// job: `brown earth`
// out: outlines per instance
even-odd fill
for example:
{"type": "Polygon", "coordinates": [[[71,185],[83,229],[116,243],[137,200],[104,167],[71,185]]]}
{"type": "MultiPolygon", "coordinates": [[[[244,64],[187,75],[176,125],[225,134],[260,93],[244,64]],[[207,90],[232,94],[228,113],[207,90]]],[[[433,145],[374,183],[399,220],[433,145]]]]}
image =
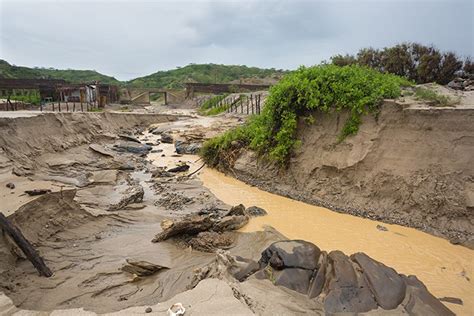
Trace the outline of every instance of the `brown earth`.
{"type": "MultiPolygon", "coordinates": [[[[51,278],[40,277],[28,261],[12,245],[8,238],[0,238],[0,290],[10,298],[0,295],[0,312],[17,313],[17,308],[48,312],[59,309],[85,308],[98,313],[117,311],[136,306],[151,305],[162,313],[167,309],[158,302],[169,304],[171,298],[195,300],[197,307],[186,305],[187,309],[198,311],[203,300],[210,300],[225,310],[230,308],[219,304],[218,288],[224,291],[230,305],[247,314],[287,314],[294,311],[324,313],[324,307],[320,302],[265,281],[251,279],[237,284],[226,272],[231,262],[237,258],[258,259],[261,252],[273,242],[286,238],[273,230],[245,234],[230,232],[222,242],[215,245],[229,250],[226,254],[204,252],[187,247],[173,240],[155,243],[150,243],[155,235],[163,231],[162,220],[181,220],[188,215],[215,208],[226,211],[231,207],[218,200],[192,173],[201,165],[194,155],[174,155],[174,144],[158,144],[159,136],[145,131],[145,127],[156,122],[159,127],[173,127],[169,133],[174,139],[195,140],[203,135],[213,135],[233,125],[238,124],[238,120],[184,120],[171,124],[165,123],[176,120],[177,116],[108,113],[92,114],[49,114],[25,118],[1,119],[0,142],[0,171],[2,181],[22,184],[21,188],[35,188],[38,183],[54,192],[25,201],[20,190],[0,187],[2,200],[11,199],[9,217],[31,241],[54,273],[51,278]],[[144,262],[148,265],[167,268],[140,276],[128,272],[124,267],[131,262],[144,262]],[[171,175],[156,169],[167,169],[186,162],[190,167],[190,171],[171,175]],[[139,138],[143,143],[125,142],[119,133],[128,133],[139,138]],[[161,206],[171,192],[187,199],[175,199],[161,206]],[[194,287],[208,294],[207,298],[199,299],[200,294],[191,291],[194,287]],[[219,278],[225,282],[204,282],[209,278],[219,278]],[[146,153],[154,149],[162,149],[156,156],[146,153]],[[156,144],[148,148],[144,142],[156,144]]],[[[196,236],[199,247],[208,238],[213,238],[212,234],[196,236]]],[[[421,308],[429,308],[432,303],[421,302],[421,308]]],[[[405,312],[401,305],[397,312],[405,312]]],[[[377,308],[374,313],[384,312],[377,308]]]]}
{"type": "Polygon", "coordinates": [[[251,151],[242,151],[231,172],[239,179],[272,192],[342,212],[417,228],[447,238],[456,243],[472,244],[474,236],[474,107],[463,104],[450,108],[439,108],[418,104],[407,105],[402,102],[387,101],[383,105],[379,117],[365,116],[358,133],[338,144],[337,138],[348,114],[315,114],[315,124],[309,125],[301,121],[298,130],[298,137],[303,143],[291,159],[288,168],[283,170],[270,163],[259,160],[251,151]]]}

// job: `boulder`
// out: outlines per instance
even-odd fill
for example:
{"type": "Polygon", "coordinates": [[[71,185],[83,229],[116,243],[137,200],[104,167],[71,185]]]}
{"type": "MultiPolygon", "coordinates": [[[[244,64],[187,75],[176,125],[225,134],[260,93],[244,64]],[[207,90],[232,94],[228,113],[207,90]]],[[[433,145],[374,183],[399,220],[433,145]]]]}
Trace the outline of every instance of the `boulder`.
{"type": "Polygon", "coordinates": [[[324,300],[325,313],[360,313],[369,311],[377,308],[377,302],[375,301],[366,281],[361,274],[356,271],[350,259],[345,254],[340,251],[333,251],[328,254],[328,261],[330,265],[329,278],[326,282],[328,292],[324,300]]]}
{"type": "Polygon", "coordinates": [[[128,141],[121,141],[113,145],[113,149],[116,151],[121,152],[128,152],[136,154],[148,154],[148,153],[152,148],[151,146],[144,144],[128,141]]]}
{"type": "Polygon", "coordinates": [[[387,267],[383,264],[372,259],[364,253],[357,253],[352,255],[351,254],[351,259],[358,264],[363,271],[366,280],[379,306],[380,306],[384,309],[394,309],[402,302],[405,296],[406,286],[401,276],[392,268],[387,267]]]}
{"type": "Polygon", "coordinates": [[[173,142],[173,137],[169,134],[163,132],[162,134],[161,132],[161,142],[163,143],[167,143],[172,144],[173,142]]]}
{"type": "Polygon", "coordinates": [[[288,268],[283,270],[274,270],[272,275],[275,285],[282,286],[300,293],[303,294],[307,294],[310,282],[313,272],[312,270],[303,269],[297,268],[288,268]]]}
{"type": "Polygon", "coordinates": [[[189,143],[177,140],[176,139],[175,144],[176,153],[181,154],[197,154],[200,150],[202,146],[200,143],[189,143]]]}
{"type": "Polygon", "coordinates": [[[246,214],[252,217],[264,216],[267,215],[267,212],[262,208],[255,206],[251,206],[245,210],[246,214]]]}
{"type": "Polygon", "coordinates": [[[311,270],[317,269],[319,257],[321,252],[319,248],[313,244],[309,242],[301,240],[287,240],[283,241],[279,241],[274,243],[262,252],[261,258],[259,262],[261,269],[269,264],[274,268],[278,269],[287,268],[299,268],[311,270]]]}
{"type": "Polygon", "coordinates": [[[190,166],[186,164],[182,164],[182,165],[177,166],[173,168],[168,169],[167,172],[175,173],[180,172],[184,172],[189,170],[190,166]]]}
{"type": "Polygon", "coordinates": [[[233,236],[228,233],[219,233],[212,231],[199,232],[196,237],[194,237],[189,241],[189,245],[194,249],[199,251],[208,252],[213,252],[218,249],[224,249],[232,245],[234,239],[233,236]]]}

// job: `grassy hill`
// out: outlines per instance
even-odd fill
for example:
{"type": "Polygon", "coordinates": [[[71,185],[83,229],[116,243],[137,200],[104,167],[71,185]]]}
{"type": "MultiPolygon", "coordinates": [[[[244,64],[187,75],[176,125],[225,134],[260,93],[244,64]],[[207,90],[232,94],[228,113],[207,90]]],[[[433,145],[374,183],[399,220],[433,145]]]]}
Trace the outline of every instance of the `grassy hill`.
{"type": "Polygon", "coordinates": [[[244,83],[264,84],[273,83],[283,75],[286,71],[273,69],[265,69],[254,67],[249,67],[241,65],[228,65],[206,64],[192,64],[172,70],[161,71],[142,77],[137,78],[126,83],[132,86],[143,87],[176,88],[180,88],[184,87],[184,83],[190,82],[211,83],[236,83],[241,80],[244,83]]]}
{"type": "Polygon", "coordinates": [[[61,70],[52,68],[32,68],[12,65],[4,60],[0,60],[0,78],[23,79],[63,79],[69,82],[76,83],[85,82],[100,81],[101,83],[118,84],[121,82],[113,77],[104,75],[93,70],[73,70],[69,69],[65,70],[61,70]]]}
{"type": "Polygon", "coordinates": [[[113,77],[104,75],[93,70],[62,70],[51,68],[32,68],[12,65],[4,60],[0,60],[0,78],[4,78],[21,79],[25,78],[34,79],[63,79],[69,82],[75,83],[97,81],[104,83],[124,85],[135,87],[176,88],[183,88],[185,82],[216,83],[232,83],[273,84],[280,79],[286,71],[273,69],[265,69],[236,65],[198,64],[192,64],[172,70],[160,71],[146,76],[133,79],[127,82],[121,82],[113,77]]]}

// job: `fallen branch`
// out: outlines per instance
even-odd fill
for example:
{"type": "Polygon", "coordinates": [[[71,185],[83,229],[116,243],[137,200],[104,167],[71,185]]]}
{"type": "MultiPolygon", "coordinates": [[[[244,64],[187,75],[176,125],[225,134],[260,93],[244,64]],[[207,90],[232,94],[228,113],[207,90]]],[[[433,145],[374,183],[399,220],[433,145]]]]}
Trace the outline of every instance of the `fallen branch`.
{"type": "Polygon", "coordinates": [[[203,165],[193,172],[187,175],[189,177],[201,170],[206,164],[205,162],[203,165]]]}
{"type": "Polygon", "coordinates": [[[53,273],[51,271],[46,265],[42,259],[34,248],[24,236],[21,232],[4,214],[0,212],[0,226],[14,241],[37,270],[41,276],[51,277],[53,273]]]}

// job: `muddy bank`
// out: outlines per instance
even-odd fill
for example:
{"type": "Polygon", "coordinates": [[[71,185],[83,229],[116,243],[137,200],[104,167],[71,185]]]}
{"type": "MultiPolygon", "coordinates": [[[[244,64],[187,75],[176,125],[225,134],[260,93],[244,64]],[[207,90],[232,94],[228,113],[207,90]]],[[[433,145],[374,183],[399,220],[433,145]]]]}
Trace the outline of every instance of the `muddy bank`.
{"type": "MultiPolygon", "coordinates": [[[[323,314],[327,311],[362,311],[379,312],[384,303],[373,301],[362,305],[356,302],[362,295],[360,291],[352,291],[365,282],[355,264],[336,256],[328,264],[319,262],[319,252],[315,251],[300,256],[290,265],[282,252],[265,266],[264,253],[272,243],[287,239],[273,229],[245,234],[235,231],[250,220],[250,214],[264,213],[255,209],[232,208],[215,197],[196,177],[201,163],[193,154],[176,154],[177,148],[194,148],[200,140],[240,122],[191,118],[172,123],[161,123],[148,128],[133,121],[120,130],[122,116],[116,124],[91,120],[95,125],[81,118],[76,126],[60,115],[52,120],[67,120],[52,129],[65,135],[61,138],[46,140],[41,133],[38,140],[32,128],[24,145],[2,138],[4,156],[8,161],[2,168],[3,179],[14,184],[26,178],[32,188],[40,182],[60,187],[55,191],[43,190],[44,195],[36,196],[13,212],[9,217],[25,234],[54,273],[50,278],[40,277],[7,236],[0,237],[0,290],[10,298],[0,297],[0,310],[14,312],[18,309],[50,312],[56,310],[81,308],[98,313],[121,311],[126,314],[127,308],[150,305],[160,315],[171,301],[181,300],[190,313],[202,314],[209,311],[203,309],[200,299],[206,293],[205,299],[216,304],[206,306],[210,310],[219,306],[223,310],[229,310],[229,306],[222,306],[217,290],[222,290],[232,309],[247,314],[286,314],[294,312],[323,314]],[[295,291],[295,284],[284,281],[293,268],[303,268],[304,281],[319,287],[324,283],[324,295],[313,296],[303,291],[295,291]],[[260,279],[257,270],[266,271],[271,268],[277,270],[278,284],[272,278],[260,279]],[[316,283],[316,274],[344,270],[349,272],[333,278],[330,274],[316,283]],[[187,222],[191,218],[201,218],[199,229],[189,228],[187,222]],[[347,292],[332,285],[343,279],[349,286],[347,292]],[[83,136],[74,128],[82,124],[91,128],[83,136]],[[354,294],[352,304],[345,297],[348,291],[354,294]],[[311,267],[303,263],[310,260],[311,267]],[[221,281],[209,282],[211,278],[221,281]],[[331,296],[332,303],[325,300],[331,296]]],[[[450,315],[449,311],[420,284],[405,283],[405,289],[410,289],[390,303],[400,311],[433,310],[435,314],[450,315]]],[[[23,133],[21,125],[11,126],[12,135],[23,133]]],[[[8,186],[11,200],[22,193],[8,186]]],[[[299,246],[292,249],[281,248],[291,255],[298,252],[299,246]]]]}
{"type": "Polygon", "coordinates": [[[316,114],[314,125],[299,123],[298,138],[303,142],[284,171],[259,159],[251,152],[243,150],[229,172],[239,179],[274,193],[346,213],[416,228],[448,238],[453,242],[471,245],[474,237],[474,224],[472,214],[474,207],[474,166],[471,161],[474,156],[474,110],[469,108],[443,109],[429,108],[416,108],[391,102],[385,102],[377,119],[366,115],[357,135],[349,137],[341,143],[337,143],[337,138],[346,118],[344,114],[316,114]]]}

